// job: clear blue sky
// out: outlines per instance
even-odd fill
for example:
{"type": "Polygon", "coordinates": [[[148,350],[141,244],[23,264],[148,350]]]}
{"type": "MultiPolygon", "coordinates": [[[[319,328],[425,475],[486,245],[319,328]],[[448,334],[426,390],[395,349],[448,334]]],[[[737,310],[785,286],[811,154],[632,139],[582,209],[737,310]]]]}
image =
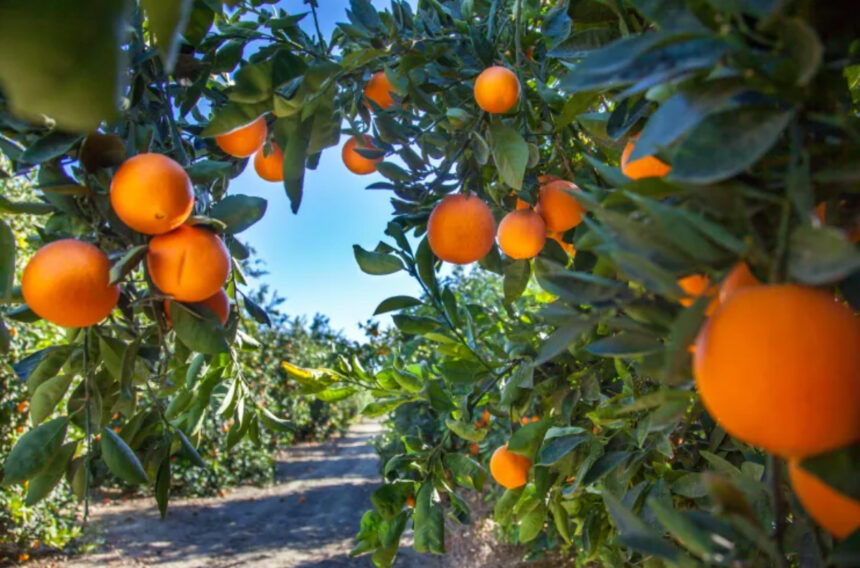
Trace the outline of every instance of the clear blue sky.
{"type": "MultiPolygon", "coordinates": [[[[292,215],[282,184],[265,182],[257,177],[251,163],[242,175],[231,183],[230,193],[260,196],[268,200],[267,213],[261,221],[240,235],[240,239],[250,244],[267,264],[269,274],[261,278],[287,300],[281,308],[290,316],[320,313],[329,316],[334,329],[341,329],[349,336],[356,339],[362,337],[357,325],[371,316],[378,303],[390,296],[402,294],[419,295],[419,286],[404,272],[386,276],[371,276],[361,272],[354,259],[352,245],[359,244],[368,250],[376,247],[391,216],[390,191],[364,190],[368,184],[384,179],[377,174],[357,176],[349,172],[342,163],[339,146],[324,150],[319,168],[307,172],[302,203],[298,215],[292,215]]],[[[337,22],[346,22],[347,0],[321,0],[319,12],[321,32],[329,38],[337,22]]],[[[285,0],[279,4],[291,14],[308,10],[302,0],[285,0]]],[[[310,14],[302,23],[307,33],[313,33],[310,14]]],[[[387,1],[374,0],[374,4],[381,9],[390,5],[387,1]]],[[[391,318],[383,317],[382,324],[387,327],[391,318]]]]}

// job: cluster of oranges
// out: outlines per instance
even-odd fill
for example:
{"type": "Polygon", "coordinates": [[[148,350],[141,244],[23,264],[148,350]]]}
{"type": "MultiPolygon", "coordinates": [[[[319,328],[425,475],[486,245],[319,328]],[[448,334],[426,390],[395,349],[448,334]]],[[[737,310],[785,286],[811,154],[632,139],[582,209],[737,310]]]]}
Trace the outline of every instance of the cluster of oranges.
{"type": "MultiPolygon", "coordinates": [[[[181,302],[202,302],[214,309],[225,322],[229,307],[223,288],[230,271],[230,258],[226,248],[218,236],[206,228],[185,224],[194,208],[194,194],[190,178],[180,164],[161,154],[145,153],[130,158],[121,164],[113,176],[110,188],[110,201],[114,212],[125,225],[136,232],[151,236],[146,255],[146,265],[152,281],[161,292],[181,302]]],[[[119,301],[119,286],[110,284],[110,261],[97,246],[74,239],[63,239],[48,244],[39,249],[24,269],[22,280],[22,294],[29,307],[42,318],[65,327],[84,327],[95,325],[109,315],[119,301]]]]}
{"type": "Polygon", "coordinates": [[[265,118],[261,116],[250,123],[215,137],[216,144],[227,154],[239,158],[247,158],[254,155],[253,163],[256,172],[262,179],[272,182],[279,182],[284,180],[283,167],[284,153],[276,144],[271,143],[271,152],[267,154],[264,147],[268,134],[265,118]]]}

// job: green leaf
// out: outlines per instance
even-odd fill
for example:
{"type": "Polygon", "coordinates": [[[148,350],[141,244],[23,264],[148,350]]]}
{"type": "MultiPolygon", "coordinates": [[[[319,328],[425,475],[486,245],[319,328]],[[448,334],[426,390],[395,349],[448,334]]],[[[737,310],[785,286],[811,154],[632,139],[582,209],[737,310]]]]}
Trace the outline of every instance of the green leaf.
{"type": "Polygon", "coordinates": [[[781,18],[778,23],[781,32],[784,36],[784,44],[788,51],[790,59],[796,68],[796,84],[802,86],[808,84],[818,71],[822,63],[824,49],[821,41],[815,29],[799,18],[781,18]]]}
{"type": "Polygon", "coordinates": [[[217,109],[207,125],[200,134],[201,137],[212,137],[230,132],[236,129],[251,123],[265,113],[271,110],[271,101],[267,101],[253,104],[242,104],[229,102],[217,109]]]}
{"type": "Polygon", "coordinates": [[[66,473],[67,467],[78,446],[78,441],[64,444],[52,458],[50,462],[40,473],[30,480],[28,484],[25,505],[31,507],[49,495],[66,473]]]}
{"type": "Polygon", "coordinates": [[[472,442],[481,442],[486,436],[487,432],[487,428],[476,428],[473,424],[464,422],[459,420],[454,420],[451,418],[446,418],[445,423],[449,430],[453,431],[459,437],[472,442]]]}
{"type": "Polygon", "coordinates": [[[69,420],[65,417],[61,417],[42,424],[24,434],[16,443],[10,452],[5,462],[3,484],[8,485],[17,484],[32,478],[43,470],[54,458],[64,439],[69,420]]]}
{"type": "Polygon", "coordinates": [[[377,315],[388,312],[407,308],[419,305],[423,305],[421,301],[411,296],[394,296],[382,301],[378,306],[372,315],[377,315]]]}
{"type": "Polygon", "coordinates": [[[855,444],[840,449],[806,458],[800,462],[800,467],[818,478],[822,481],[836,490],[860,502],[860,478],[857,474],[860,469],[860,444],[855,444]]]}
{"type": "Polygon", "coordinates": [[[519,526],[519,541],[523,543],[529,542],[538,536],[543,529],[543,526],[546,519],[547,509],[545,504],[541,503],[528,512],[521,520],[519,526]]]}
{"type": "Polygon", "coordinates": [[[246,310],[257,323],[271,326],[272,323],[267,312],[255,302],[251,300],[245,295],[243,298],[243,303],[246,310]]]}
{"type": "Polygon", "coordinates": [[[199,353],[216,354],[230,351],[226,333],[220,321],[214,313],[202,315],[191,308],[178,302],[170,301],[170,311],[173,322],[174,329],[179,339],[190,349],[199,353]]]}
{"type": "Polygon", "coordinates": [[[595,321],[588,319],[570,320],[555,329],[551,335],[544,341],[535,360],[535,365],[540,365],[549,361],[565,351],[569,345],[577,340],[586,331],[595,325],[595,321]]]}
{"type": "Polygon", "coordinates": [[[154,34],[166,72],[170,73],[173,69],[179,49],[179,36],[184,32],[190,16],[193,0],[175,0],[168,2],[160,0],[141,0],[141,5],[145,9],[150,29],[154,34]]]}
{"type": "Polygon", "coordinates": [[[37,387],[42,383],[56,375],[69,358],[75,348],[71,345],[55,345],[32,354],[14,364],[13,368],[20,379],[28,383],[28,390],[30,394],[34,393],[37,387]]]}
{"type": "Polygon", "coordinates": [[[558,263],[539,258],[535,262],[535,275],[538,282],[546,291],[572,304],[593,304],[608,301],[626,293],[627,287],[620,282],[583,272],[570,271],[558,263]]]}
{"type": "Polygon", "coordinates": [[[791,276],[798,281],[810,285],[819,285],[832,283],[841,280],[860,268],[860,251],[847,240],[845,234],[837,229],[825,226],[817,228],[807,225],[797,227],[792,233],[789,243],[788,269],[791,276]]]}
{"type": "Polygon", "coordinates": [[[75,131],[87,131],[95,129],[101,121],[115,117],[126,68],[125,57],[122,47],[126,40],[126,20],[128,3],[114,0],[90,0],[85,4],[56,0],[34,3],[27,0],[8,0],[0,4],[0,80],[11,109],[15,114],[36,119],[43,114],[53,118],[59,127],[75,131]]]}
{"type": "Polygon", "coordinates": [[[7,301],[11,296],[14,285],[15,271],[16,243],[14,235],[10,227],[2,220],[0,220],[0,300],[7,301]]]}
{"type": "Polygon", "coordinates": [[[233,163],[228,161],[220,161],[204,159],[189,166],[185,169],[193,183],[202,183],[211,182],[223,177],[229,175],[233,167],[233,163]]]}
{"type": "Polygon", "coordinates": [[[403,264],[400,258],[394,255],[365,250],[358,245],[353,245],[354,256],[361,270],[367,274],[376,275],[385,275],[394,273],[404,268],[403,264]]]}
{"type": "Polygon", "coordinates": [[[6,355],[10,352],[11,348],[11,335],[3,319],[0,317],[0,355],[6,355]]]}
{"type": "Polygon", "coordinates": [[[148,245],[138,245],[125,252],[121,258],[112,265],[109,275],[109,285],[116,285],[126,277],[129,273],[135,269],[145,255],[148,249],[148,245]]]}
{"type": "Polygon", "coordinates": [[[501,122],[494,122],[490,127],[492,139],[492,155],[502,181],[512,188],[517,190],[521,189],[529,155],[528,145],[517,130],[501,122]]]}
{"type": "Polygon", "coordinates": [[[557,462],[575,450],[578,446],[587,441],[590,437],[582,427],[570,426],[568,427],[552,427],[547,430],[540,448],[538,460],[538,465],[551,465],[557,462]]]}
{"type": "Polygon", "coordinates": [[[425,553],[444,554],[445,550],[444,535],[444,513],[433,483],[425,482],[421,486],[416,496],[416,503],[413,518],[414,540],[414,549],[418,552],[425,553]]]}
{"type": "Polygon", "coordinates": [[[544,438],[545,434],[550,426],[550,420],[540,420],[537,422],[531,422],[518,429],[510,438],[508,442],[508,449],[513,452],[521,454],[534,460],[535,455],[544,438]]]}
{"type": "Polygon", "coordinates": [[[391,412],[402,404],[409,400],[405,398],[385,398],[369,403],[362,409],[361,414],[368,417],[373,418],[379,417],[387,414],[391,412]]]}
{"type": "Polygon", "coordinates": [[[496,522],[503,525],[508,523],[513,513],[514,508],[523,493],[524,488],[507,489],[497,501],[494,506],[494,512],[493,517],[496,522]]]}
{"type": "Polygon", "coordinates": [[[72,373],[65,373],[54,377],[40,384],[35,390],[31,397],[30,410],[30,419],[33,426],[38,425],[51,415],[56,407],[65,395],[74,377],[72,373]]]}
{"type": "Polygon", "coordinates": [[[406,314],[397,314],[391,317],[398,329],[407,334],[418,335],[430,332],[438,328],[440,324],[431,318],[420,316],[413,316],[406,314]]]}
{"type": "Polygon", "coordinates": [[[504,278],[503,282],[504,298],[506,303],[512,303],[518,299],[527,288],[531,273],[531,263],[527,260],[517,260],[508,264],[504,269],[504,278]]]}
{"type": "Polygon", "coordinates": [[[742,172],[761,158],[774,145],[793,116],[794,112],[761,107],[744,107],[739,109],[731,109],[711,114],[695,127],[681,143],[674,157],[672,172],[668,176],[670,180],[700,183],[713,183],[730,177],[742,172]]]}
{"type": "Polygon", "coordinates": [[[161,518],[164,519],[166,515],[168,505],[171,479],[170,474],[170,457],[166,455],[160,464],[156,475],[155,494],[157,504],[161,518]]]}
{"type": "Polygon", "coordinates": [[[33,164],[38,164],[56,158],[65,154],[82,138],[80,134],[71,134],[55,130],[40,138],[24,151],[20,160],[33,164]]]}
{"type": "Polygon", "coordinates": [[[342,386],[344,387],[332,388],[328,388],[316,394],[316,398],[324,402],[336,402],[347,399],[351,397],[359,391],[356,388],[351,386],[342,386]]]}
{"type": "Polygon", "coordinates": [[[281,432],[295,432],[296,428],[292,422],[278,417],[266,408],[262,407],[259,414],[265,426],[271,430],[281,432]]]}
{"type": "Polygon", "coordinates": [[[393,483],[385,483],[375,491],[371,496],[371,502],[379,511],[383,519],[390,520],[397,516],[403,509],[410,494],[413,490],[414,484],[409,482],[393,483]]]}
{"type": "Polygon", "coordinates": [[[718,552],[713,545],[713,541],[708,533],[700,528],[683,512],[660,503],[659,499],[649,498],[647,502],[648,506],[653,512],[659,522],[680,542],[693,553],[704,558],[712,558],[718,552]]]}
{"type": "Polygon", "coordinates": [[[147,484],[149,480],[138,457],[122,438],[109,427],[105,426],[102,430],[101,448],[103,460],[113,474],[131,485],[147,484]]]}
{"type": "Polygon", "coordinates": [[[649,354],[659,351],[663,348],[662,343],[652,335],[648,334],[626,331],[622,331],[615,335],[600,339],[587,346],[587,351],[596,355],[610,357],[631,357],[649,354]]]}
{"type": "Polygon", "coordinates": [[[311,130],[308,124],[303,123],[298,116],[280,118],[275,122],[274,133],[276,141],[283,151],[284,155],[283,169],[285,190],[291,203],[291,209],[294,214],[298,211],[302,198],[305,167],[310,141],[311,130]]]}
{"type": "Polygon", "coordinates": [[[238,234],[253,225],[263,217],[267,208],[267,201],[263,198],[237,194],[228,196],[215,204],[211,210],[211,216],[222,221],[226,226],[226,231],[233,234],[238,234]]]}
{"type": "Polygon", "coordinates": [[[191,460],[193,464],[199,467],[205,468],[206,464],[201,457],[194,446],[183,431],[176,427],[175,432],[179,439],[182,447],[187,457],[191,460]]]}

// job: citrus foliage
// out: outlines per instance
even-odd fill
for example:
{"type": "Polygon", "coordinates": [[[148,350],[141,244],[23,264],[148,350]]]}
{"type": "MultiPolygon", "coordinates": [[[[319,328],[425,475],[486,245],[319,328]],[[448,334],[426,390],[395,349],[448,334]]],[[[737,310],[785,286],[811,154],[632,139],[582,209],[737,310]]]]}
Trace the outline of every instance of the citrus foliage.
{"type": "MultiPolygon", "coordinates": [[[[405,270],[423,286],[422,298],[398,296],[381,304],[404,337],[370,368],[347,357],[319,368],[284,363],[287,374],[323,402],[370,393],[364,415],[381,417],[408,403],[432,426],[403,438],[403,451],[384,464],[385,480],[361,526],[356,553],[371,552],[377,566],[390,566],[410,518],[418,551],[443,553],[446,514],[468,519],[462,488],[482,489],[489,457],[501,446],[532,464],[525,477],[506,475],[495,518],[523,543],[540,538],[578,557],[606,564],[780,564],[803,556],[836,561],[856,553],[856,535],[834,549],[830,536],[809,540],[808,519],[784,487],[782,457],[791,458],[847,498],[857,498],[857,453],[850,432],[769,458],[745,442],[760,442],[753,430],[726,435],[694,387],[690,347],[710,312],[716,322],[737,297],[719,286],[744,261],[756,283],[789,282],[839,300],[839,337],[856,337],[858,298],[857,196],[858,29],[842,3],[697,0],[559,0],[420,0],[417,13],[401,0],[380,12],[367,0],[355,0],[333,37],[310,36],[297,25],[303,17],[316,18],[317,0],[307,0],[311,14],[290,15],[254,0],[222,13],[221,2],[198,0],[173,13],[143,1],[144,12],[103,9],[65,49],[85,54],[94,43],[85,32],[133,23],[128,45],[132,76],[120,114],[114,106],[26,95],[50,74],[46,67],[0,58],[0,82],[8,99],[2,147],[20,173],[38,164],[38,181],[50,210],[41,238],[85,237],[119,259],[111,279],[121,283],[120,309],[107,323],[70,334],[70,340],[18,363],[20,373],[41,395],[39,426],[19,442],[6,464],[6,482],[37,480],[44,489],[58,471],[48,456],[67,456],[76,472],[96,455],[89,441],[110,407],[128,420],[117,435],[104,429],[100,451],[109,469],[130,483],[152,480],[163,511],[171,452],[190,453],[213,395],[224,394],[218,413],[236,417],[227,440],[259,439],[261,428],[287,426],[252,394],[234,353],[253,344],[233,311],[225,327],[207,310],[171,303],[174,333],[157,310],[170,283],[140,259],[160,252],[114,217],[107,197],[111,173],[125,156],[155,151],[173,157],[195,184],[195,211],[183,233],[220,231],[231,255],[228,295],[261,322],[266,313],[241,293],[240,261],[249,254],[235,236],[263,215],[266,204],[246,196],[225,196],[227,184],[254,151],[283,156],[280,177],[259,166],[261,177],[280,179],[295,212],[301,204],[305,168],[316,168],[322,151],[339,143],[345,122],[344,162],[355,173],[379,172],[387,179],[370,187],[393,191],[394,217],[374,250],[355,245],[356,261],[365,272],[379,276],[405,270]],[[479,265],[502,282],[476,296],[439,279],[440,260],[479,265]],[[492,240],[496,222],[512,211],[532,208],[541,216],[505,232],[503,256],[492,240]],[[83,375],[67,404],[68,413],[48,420],[77,373],[83,375]],[[549,233],[542,250],[531,241],[541,221],[549,233]],[[101,135],[68,134],[97,126],[99,118],[110,119],[101,135]],[[43,112],[57,120],[24,123],[43,112]]],[[[802,389],[842,388],[838,414],[810,394],[818,420],[848,421],[857,399],[856,355],[840,350],[826,386],[810,377],[802,389]]],[[[105,70],[104,59],[121,58],[114,35],[103,33],[99,45],[113,55],[90,59],[80,73],[103,96],[122,82],[105,70]]],[[[19,24],[4,40],[26,43],[27,7],[15,1],[0,9],[0,21],[19,24]]],[[[786,361],[806,354],[762,341],[763,361],[786,361]]],[[[4,297],[14,299],[8,253],[0,280],[4,297]]],[[[39,19],[50,26],[69,16],[59,5],[39,19]]],[[[751,403],[773,411],[779,400],[766,392],[751,403]]],[[[53,58],[30,43],[20,57],[53,58]]],[[[793,339],[805,346],[803,326],[795,327],[793,339]]],[[[5,316],[34,317],[23,307],[5,316]]],[[[704,333],[696,359],[710,347],[704,333]]]]}

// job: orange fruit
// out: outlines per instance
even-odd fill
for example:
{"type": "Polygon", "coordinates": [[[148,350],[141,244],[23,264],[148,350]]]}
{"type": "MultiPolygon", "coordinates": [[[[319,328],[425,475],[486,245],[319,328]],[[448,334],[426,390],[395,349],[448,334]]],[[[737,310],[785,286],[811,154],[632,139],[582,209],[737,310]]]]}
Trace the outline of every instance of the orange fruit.
{"type": "Polygon", "coordinates": [[[260,177],[266,181],[275,182],[283,181],[284,177],[283,170],[283,164],[284,156],[282,150],[276,145],[272,143],[272,151],[269,155],[264,155],[264,148],[258,150],[254,158],[254,166],[255,170],[260,177]]]}
{"type": "MultiPolygon", "coordinates": [[[[395,104],[391,94],[395,92],[385,73],[382,71],[372,74],[365,87],[364,92],[365,97],[378,105],[383,109],[387,109],[391,107],[395,104]]],[[[372,108],[369,103],[366,102],[368,108],[372,108]]]]}
{"type": "MultiPolygon", "coordinates": [[[[360,175],[366,175],[376,171],[376,164],[382,160],[381,157],[372,159],[364,157],[355,151],[358,141],[357,137],[351,137],[344,145],[342,151],[342,159],[347,168],[353,173],[360,175]]],[[[364,146],[369,149],[375,149],[371,142],[371,137],[362,134],[364,146]]]]}
{"type": "Polygon", "coordinates": [[[477,456],[480,450],[478,443],[474,443],[469,446],[470,455],[477,456]]]}
{"type": "Polygon", "coordinates": [[[490,113],[497,114],[506,113],[517,104],[520,93],[520,83],[515,73],[503,66],[492,66],[482,71],[475,81],[474,90],[475,99],[480,108],[490,113]]]}
{"type": "Polygon", "coordinates": [[[267,126],[264,118],[261,116],[255,120],[248,124],[235,129],[229,132],[215,137],[216,144],[226,153],[234,157],[245,158],[250,156],[256,152],[264,144],[267,134],[267,126]]]}
{"type": "Polygon", "coordinates": [[[525,416],[521,417],[520,421],[522,425],[525,425],[529,423],[529,418],[525,416]]]}
{"type": "Polygon", "coordinates": [[[490,424],[489,423],[491,416],[491,415],[489,411],[485,409],[482,413],[482,417],[481,420],[484,425],[490,424]]]}
{"type": "Polygon", "coordinates": [[[739,290],[747,287],[761,285],[761,282],[754,276],[745,262],[739,261],[723,280],[720,286],[717,299],[720,304],[725,303],[729,297],[739,290]]]}
{"type": "Polygon", "coordinates": [[[521,487],[527,483],[528,472],[532,465],[532,461],[526,457],[508,450],[506,444],[496,449],[493,454],[490,461],[490,468],[491,474],[497,483],[508,489],[515,489],[521,487]]]}
{"type": "Polygon", "coordinates": [[[531,205],[527,202],[517,198],[515,208],[516,210],[520,210],[531,209],[531,205]]]}
{"type": "Polygon", "coordinates": [[[411,508],[415,506],[415,499],[413,494],[409,494],[406,500],[406,505],[411,508]]]}
{"type": "Polygon", "coordinates": [[[119,286],[109,286],[110,262],[105,254],[94,245],[73,239],[63,239],[48,244],[40,248],[26,265],[22,277],[22,294],[28,307],[43,319],[64,327],[87,327],[97,324],[109,315],[116,305],[119,297],[119,286]]]}
{"type": "Polygon", "coordinates": [[[430,214],[427,233],[430,246],[436,256],[442,260],[457,264],[467,264],[483,258],[492,248],[495,232],[495,221],[489,208],[478,196],[457,194],[447,196],[438,203],[430,214]]]}
{"type": "Polygon", "coordinates": [[[110,187],[110,199],[113,210],[126,225],[137,232],[151,235],[164,233],[174,229],[186,221],[193,209],[194,201],[193,188],[189,177],[181,165],[165,155],[153,153],[143,153],[135,156],[123,162],[114,175],[110,187]]]}
{"type": "Polygon", "coordinates": [[[16,409],[19,414],[22,414],[26,412],[29,408],[29,402],[27,401],[22,401],[17,405],[16,409]]]}
{"type": "Polygon", "coordinates": [[[548,231],[563,233],[580,224],[585,210],[574,197],[570,196],[570,191],[579,190],[578,186],[571,182],[563,180],[553,180],[542,185],[539,194],[538,213],[543,217],[548,231]]]}
{"type": "Polygon", "coordinates": [[[860,349],[860,321],[846,305],[837,302],[830,293],[799,285],[785,284],[748,287],[737,292],[712,315],[697,337],[694,358],[694,376],[704,407],[722,427],[737,438],[780,456],[797,457],[822,453],[860,440],[860,349]]]}
{"type": "MultiPolygon", "coordinates": [[[[687,296],[680,299],[681,305],[688,307],[692,305],[699,296],[714,296],[717,291],[715,286],[711,285],[710,279],[706,275],[694,274],[679,279],[677,283],[687,296]]],[[[717,308],[718,302],[716,298],[709,304],[705,314],[710,315],[717,308]]]]}
{"type": "Polygon", "coordinates": [[[514,259],[527,259],[536,256],[543,248],[546,238],[546,227],[543,218],[536,212],[530,209],[519,209],[509,213],[503,218],[498,227],[497,237],[500,248],[508,256],[514,259]]]}
{"type": "Polygon", "coordinates": [[[166,294],[181,302],[202,302],[219,291],[226,281],[230,270],[230,257],[225,246],[219,237],[205,228],[183,225],[173,231],[154,237],[150,242],[146,260],[150,276],[157,287],[166,294]]]}
{"type": "MultiPolygon", "coordinates": [[[[220,289],[219,291],[199,303],[213,311],[218,317],[222,324],[226,325],[229,314],[230,305],[228,296],[224,290],[220,289]]],[[[172,322],[170,305],[171,301],[164,300],[164,309],[165,315],[168,325],[172,326],[172,322]]]]}
{"type": "Polygon", "coordinates": [[[820,525],[835,537],[844,538],[860,528],[860,502],[840,492],[800,466],[798,460],[792,460],[788,462],[789,478],[794,491],[807,513],[820,525]]]}
{"type": "Polygon", "coordinates": [[[634,148],[638,134],[628,141],[622,153],[621,162],[621,169],[623,174],[632,179],[636,180],[651,177],[664,177],[671,171],[671,167],[667,164],[653,156],[646,156],[630,162],[629,158],[634,148]]]}

